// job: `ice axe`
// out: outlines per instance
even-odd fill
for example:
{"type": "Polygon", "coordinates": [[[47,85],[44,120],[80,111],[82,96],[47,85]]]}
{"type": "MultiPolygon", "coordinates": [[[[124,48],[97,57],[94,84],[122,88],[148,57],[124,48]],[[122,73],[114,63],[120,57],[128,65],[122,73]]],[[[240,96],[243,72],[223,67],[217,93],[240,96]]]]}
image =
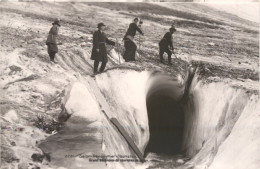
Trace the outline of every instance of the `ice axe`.
{"type": "Polygon", "coordinates": [[[175,53],[173,48],[171,51],[174,55],[176,58],[177,60],[178,58],[175,53]]]}
{"type": "Polygon", "coordinates": [[[140,39],[140,33],[139,36],[139,51],[140,49],[140,42],[141,44],[140,39]]]}
{"type": "Polygon", "coordinates": [[[116,37],[116,44],[117,42],[116,47],[119,59],[119,64],[121,64],[120,58],[120,54],[118,46],[119,45],[118,40],[116,37]]]}

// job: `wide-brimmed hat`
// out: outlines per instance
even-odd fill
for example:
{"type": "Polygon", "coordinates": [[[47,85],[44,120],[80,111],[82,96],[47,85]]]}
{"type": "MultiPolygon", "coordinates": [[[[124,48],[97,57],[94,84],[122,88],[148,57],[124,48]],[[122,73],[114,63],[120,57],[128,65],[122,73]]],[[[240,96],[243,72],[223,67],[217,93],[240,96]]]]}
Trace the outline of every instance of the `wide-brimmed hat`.
{"type": "Polygon", "coordinates": [[[100,23],[96,26],[99,28],[102,26],[107,26],[103,23],[100,23]]]}
{"type": "Polygon", "coordinates": [[[173,27],[172,26],[169,30],[171,31],[169,32],[176,32],[176,29],[173,27]]]}
{"type": "Polygon", "coordinates": [[[57,19],[52,23],[54,25],[55,24],[59,26],[62,26],[60,25],[60,21],[61,20],[57,19]]]}

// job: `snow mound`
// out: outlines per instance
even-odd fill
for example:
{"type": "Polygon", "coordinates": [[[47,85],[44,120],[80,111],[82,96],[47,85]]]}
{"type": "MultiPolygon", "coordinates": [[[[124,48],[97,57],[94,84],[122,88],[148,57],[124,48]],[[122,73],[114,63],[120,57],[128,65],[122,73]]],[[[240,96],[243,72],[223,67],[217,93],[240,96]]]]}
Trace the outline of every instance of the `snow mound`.
{"type": "Polygon", "coordinates": [[[82,84],[78,82],[75,82],[72,86],[70,91],[69,93],[69,97],[65,104],[65,107],[67,111],[70,115],[77,116],[84,118],[85,118],[89,121],[93,121],[91,122],[97,121],[100,117],[100,113],[99,108],[97,103],[94,99],[92,95],[88,89],[82,84]]]}
{"type": "Polygon", "coordinates": [[[4,115],[4,119],[10,122],[17,122],[19,120],[18,117],[18,116],[15,110],[10,110],[4,115]]]}

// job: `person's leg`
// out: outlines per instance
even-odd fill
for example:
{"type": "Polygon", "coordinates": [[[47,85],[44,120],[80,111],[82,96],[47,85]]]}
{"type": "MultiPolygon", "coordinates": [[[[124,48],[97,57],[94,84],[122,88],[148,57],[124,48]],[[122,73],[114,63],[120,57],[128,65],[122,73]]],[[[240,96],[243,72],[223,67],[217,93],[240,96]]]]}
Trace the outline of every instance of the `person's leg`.
{"type": "Polygon", "coordinates": [[[100,72],[103,72],[106,66],[107,62],[103,61],[100,68],[100,72]]]}
{"type": "Polygon", "coordinates": [[[51,53],[48,53],[50,58],[50,61],[53,61],[53,58],[51,53]]]}
{"type": "Polygon", "coordinates": [[[127,63],[129,60],[129,40],[127,40],[125,41],[124,42],[125,51],[123,57],[127,63]]]}
{"type": "Polygon", "coordinates": [[[160,62],[163,62],[165,60],[163,59],[164,49],[161,47],[159,47],[159,52],[160,62]]]}
{"type": "Polygon", "coordinates": [[[49,53],[50,59],[50,61],[54,62],[55,52],[51,52],[49,53]]]}
{"type": "Polygon", "coordinates": [[[57,49],[57,44],[56,46],[52,44],[48,44],[47,47],[48,52],[50,59],[50,61],[54,62],[55,56],[58,50],[57,49]]]}
{"type": "Polygon", "coordinates": [[[137,48],[137,46],[133,41],[132,44],[132,49],[131,60],[134,61],[135,61],[135,56],[137,48]]]}
{"type": "Polygon", "coordinates": [[[53,57],[52,55],[53,59],[53,63],[54,61],[56,64],[55,59],[56,52],[53,52],[53,57]]]}
{"type": "Polygon", "coordinates": [[[94,63],[94,73],[97,73],[99,62],[100,61],[95,60],[94,63]]]}
{"type": "Polygon", "coordinates": [[[137,48],[134,42],[130,41],[129,42],[129,61],[134,61],[135,60],[135,56],[136,48],[137,48]]]}
{"type": "Polygon", "coordinates": [[[49,55],[50,59],[50,61],[52,61],[51,50],[50,49],[50,45],[48,43],[47,47],[47,51],[49,55]]]}

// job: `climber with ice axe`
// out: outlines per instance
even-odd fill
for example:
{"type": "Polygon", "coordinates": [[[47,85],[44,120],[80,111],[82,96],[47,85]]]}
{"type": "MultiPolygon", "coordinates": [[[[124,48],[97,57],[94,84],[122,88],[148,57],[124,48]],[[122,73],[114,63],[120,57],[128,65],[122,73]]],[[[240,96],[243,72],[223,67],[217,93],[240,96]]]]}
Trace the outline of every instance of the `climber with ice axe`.
{"type": "Polygon", "coordinates": [[[104,70],[108,61],[106,44],[108,44],[114,46],[115,46],[116,43],[113,41],[108,39],[105,33],[104,33],[106,25],[103,23],[99,23],[97,26],[98,30],[95,31],[93,35],[93,44],[91,56],[91,60],[94,60],[94,74],[97,74],[98,72],[99,63],[101,62],[102,63],[100,69],[99,68],[99,73],[105,72],[104,71],[104,70]]]}
{"type": "Polygon", "coordinates": [[[169,65],[173,64],[171,62],[171,57],[172,53],[174,54],[176,58],[177,58],[173,50],[174,50],[172,42],[172,34],[177,31],[176,30],[174,27],[172,27],[168,30],[170,31],[166,33],[159,43],[159,52],[160,62],[163,63],[164,63],[163,55],[165,51],[168,55],[168,61],[169,65]]]}
{"type": "Polygon", "coordinates": [[[135,55],[137,48],[137,46],[134,40],[134,36],[135,36],[137,30],[141,35],[144,35],[142,31],[138,26],[137,24],[139,19],[137,18],[135,18],[131,24],[130,24],[128,29],[123,39],[124,41],[125,52],[123,56],[126,62],[131,61],[135,61],[135,55]]]}
{"type": "Polygon", "coordinates": [[[61,27],[60,21],[61,20],[57,19],[51,24],[53,25],[49,31],[49,33],[47,37],[46,43],[47,47],[47,49],[50,59],[51,62],[56,63],[58,63],[54,60],[55,58],[56,53],[58,53],[58,46],[56,45],[62,45],[62,43],[57,43],[57,38],[59,30],[60,25],[61,27]]]}

